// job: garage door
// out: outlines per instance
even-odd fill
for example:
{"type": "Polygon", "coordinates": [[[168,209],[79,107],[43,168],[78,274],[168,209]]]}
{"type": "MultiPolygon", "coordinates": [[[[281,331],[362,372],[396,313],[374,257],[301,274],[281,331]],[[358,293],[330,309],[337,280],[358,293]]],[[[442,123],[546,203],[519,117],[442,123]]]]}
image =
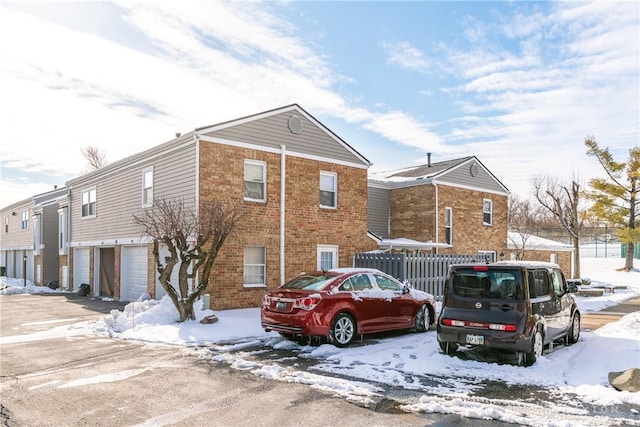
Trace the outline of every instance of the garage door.
{"type": "Polygon", "coordinates": [[[136,300],[143,294],[147,293],[147,246],[123,246],[121,253],[121,270],[120,291],[120,301],[132,301],[136,300]]]}
{"type": "Polygon", "coordinates": [[[78,290],[82,283],[90,283],[90,248],[74,248],[73,253],[73,291],[78,290]]]}

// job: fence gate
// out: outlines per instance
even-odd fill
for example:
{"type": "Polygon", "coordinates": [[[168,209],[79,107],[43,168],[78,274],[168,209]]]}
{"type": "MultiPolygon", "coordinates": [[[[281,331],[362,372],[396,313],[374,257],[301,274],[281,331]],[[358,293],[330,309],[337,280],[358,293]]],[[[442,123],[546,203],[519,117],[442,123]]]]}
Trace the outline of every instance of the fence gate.
{"type": "Polygon", "coordinates": [[[394,277],[402,282],[408,282],[413,288],[427,292],[435,296],[437,300],[441,300],[444,292],[444,286],[449,266],[453,264],[476,262],[476,257],[471,255],[439,254],[407,253],[359,253],[354,256],[354,268],[376,268],[394,277]]]}

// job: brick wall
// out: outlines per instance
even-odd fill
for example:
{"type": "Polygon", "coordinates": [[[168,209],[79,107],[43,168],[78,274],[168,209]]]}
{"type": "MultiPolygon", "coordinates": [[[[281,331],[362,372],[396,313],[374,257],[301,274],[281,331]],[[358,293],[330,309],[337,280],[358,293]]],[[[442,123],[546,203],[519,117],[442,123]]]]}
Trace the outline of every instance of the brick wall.
{"type": "MultiPolygon", "coordinates": [[[[250,245],[266,247],[266,276],[267,288],[277,288],[280,284],[280,205],[281,159],[279,154],[200,142],[200,199],[219,198],[242,203],[245,210],[245,216],[225,243],[214,265],[207,293],[211,294],[212,309],[223,309],[259,306],[266,287],[251,288],[243,287],[244,247],[250,245]],[[243,201],[244,159],[260,160],[267,163],[266,203],[243,201]]],[[[317,269],[317,244],[339,245],[339,266],[351,266],[354,253],[370,249],[372,240],[367,237],[367,170],[287,156],[286,163],[285,268],[285,281],[302,272],[317,269]],[[320,171],[337,173],[338,181],[337,209],[323,209],[319,207],[319,179],[320,171]]]]}
{"type": "Polygon", "coordinates": [[[506,251],[508,222],[507,221],[507,196],[498,195],[484,192],[439,185],[438,189],[439,211],[439,241],[444,242],[445,232],[445,207],[451,207],[453,211],[453,248],[438,251],[444,253],[473,254],[479,251],[494,251],[498,254],[506,251]],[[493,216],[492,225],[483,225],[483,199],[490,199],[493,204],[493,216]]]}
{"type": "MultiPolygon", "coordinates": [[[[571,262],[572,256],[570,251],[560,251],[538,250],[525,250],[523,260],[528,261],[534,261],[551,262],[551,255],[556,254],[558,259],[557,263],[561,268],[567,279],[572,278],[571,262]]],[[[512,252],[516,252],[510,250],[508,254],[505,250],[505,260],[509,260],[512,252]]]]}
{"type": "Polygon", "coordinates": [[[431,240],[445,243],[445,207],[453,207],[453,247],[449,249],[439,249],[440,253],[474,254],[480,251],[495,251],[497,255],[502,251],[506,251],[507,233],[507,197],[490,193],[447,186],[441,184],[437,186],[438,196],[438,232],[436,236],[435,208],[436,187],[428,184],[417,186],[395,189],[391,193],[391,238],[403,237],[421,241],[431,240]],[[483,199],[490,199],[493,203],[493,225],[483,225],[483,199]]]}

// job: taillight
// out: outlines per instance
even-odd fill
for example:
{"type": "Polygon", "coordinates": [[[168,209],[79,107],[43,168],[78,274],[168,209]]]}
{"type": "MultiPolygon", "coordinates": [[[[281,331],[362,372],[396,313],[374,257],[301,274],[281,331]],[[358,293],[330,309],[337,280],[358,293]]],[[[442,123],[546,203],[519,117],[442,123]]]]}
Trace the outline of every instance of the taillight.
{"type": "Polygon", "coordinates": [[[473,270],[476,271],[487,271],[489,270],[488,266],[484,265],[475,265],[477,266],[473,266],[473,270]]]}
{"type": "Polygon", "coordinates": [[[271,301],[271,297],[269,295],[265,294],[263,297],[262,301],[262,305],[267,307],[269,306],[271,301]]]}
{"type": "Polygon", "coordinates": [[[509,324],[489,324],[489,329],[509,332],[513,332],[517,331],[517,325],[509,324]]]}
{"type": "Polygon", "coordinates": [[[486,329],[509,332],[517,332],[517,325],[513,324],[505,324],[485,323],[469,321],[465,321],[445,318],[446,319],[442,319],[441,323],[446,326],[459,327],[465,327],[479,329],[486,329]]]}
{"type": "Polygon", "coordinates": [[[321,302],[321,298],[318,294],[317,296],[313,296],[301,298],[296,299],[294,303],[293,308],[299,308],[308,311],[312,310],[316,306],[321,302]]]}

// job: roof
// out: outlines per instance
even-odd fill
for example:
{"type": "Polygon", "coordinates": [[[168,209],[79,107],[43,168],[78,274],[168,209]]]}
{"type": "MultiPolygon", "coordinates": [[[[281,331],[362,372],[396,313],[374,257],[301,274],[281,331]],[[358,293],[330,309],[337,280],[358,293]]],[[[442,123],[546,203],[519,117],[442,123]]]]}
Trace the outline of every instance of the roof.
{"type": "Polygon", "coordinates": [[[414,166],[395,170],[380,172],[374,172],[369,174],[369,177],[374,180],[393,182],[397,182],[412,181],[418,179],[430,178],[461,164],[474,157],[473,156],[469,156],[463,158],[431,163],[430,164],[414,166]]]}
{"type": "Polygon", "coordinates": [[[510,231],[508,232],[507,245],[508,249],[517,249],[522,248],[524,241],[524,250],[540,250],[563,251],[573,251],[573,247],[570,245],[532,235],[510,231]]]}

